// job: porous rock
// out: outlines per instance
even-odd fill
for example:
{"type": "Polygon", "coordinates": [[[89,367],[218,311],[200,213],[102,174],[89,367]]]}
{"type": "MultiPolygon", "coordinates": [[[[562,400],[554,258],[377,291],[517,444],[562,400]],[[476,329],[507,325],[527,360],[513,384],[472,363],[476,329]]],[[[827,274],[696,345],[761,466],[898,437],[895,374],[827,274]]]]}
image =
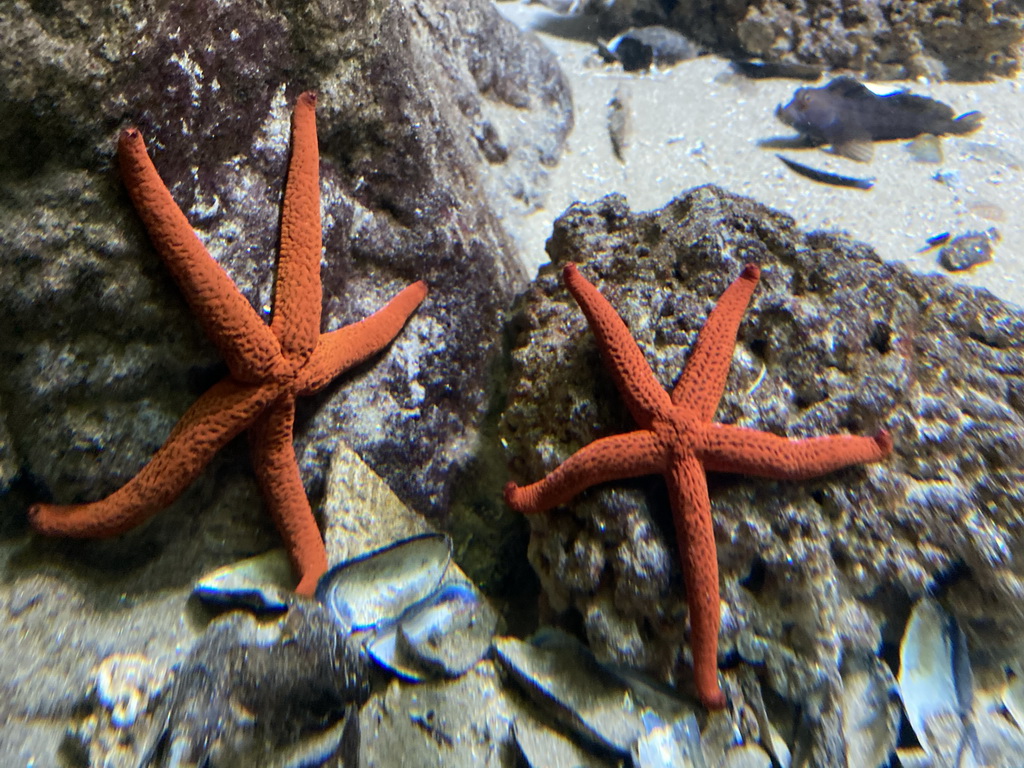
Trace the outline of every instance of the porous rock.
{"type": "Polygon", "coordinates": [[[772,61],[817,64],[826,68],[859,70],[874,78],[910,79],[920,77],[977,80],[998,76],[1012,76],[1020,69],[1020,44],[1024,36],[1024,12],[1019,3],[991,0],[968,3],[951,3],[940,0],[758,0],[747,2],[719,2],[715,0],[680,0],[657,4],[647,0],[621,0],[612,4],[600,4],[603,25],[610,32],[638,24],[669,23],[709,47],[729,54],[772,61]]]}
{"type": "MultiPolygon", "coordinates": [[[[557,221],[547,249],[552,261],[525,296],[517,320],[512,379],[501,431],[517,482],[535,482],[582,445],[635,428],[599,359],[593,335],[559,277],[562,265],[573,260],[620,313],[661,383],[671,389],[711,308],[745,263],[759,263],[763,275],[742,322],[717,420],[791,437],[890,430],[895,453],[884,462],[848,468],[807,482],[781,482],[734,475],[710,475],[709,484],[721,576],[723,608],[720,659],[733,654],[762,668],[767,685],[818,720],[817,751],[826,756],[837,736],[834,690],[844,652],[877,653],[884,628],[902,626],[909,601],[960,574],[949,595],[956,618],[991,643],[1010,643],[1024,631],[1019,605],[1024,573],[1017,520],[1024,498],[1024,399],[1024,314],[990,295],[885,263],[868,247],[835,233],[802,231],[784,214],[710,186],[689,191],[656,212],[633,213],[620,195],[574,205],[557,221]]],[[[532,517],[529,556],[552,608],[576,612],[598,657],[648,669],[686,689],[690,684],[686,605],[666,489],[659,476],[596,486],[563,507],[532,517]]]]}

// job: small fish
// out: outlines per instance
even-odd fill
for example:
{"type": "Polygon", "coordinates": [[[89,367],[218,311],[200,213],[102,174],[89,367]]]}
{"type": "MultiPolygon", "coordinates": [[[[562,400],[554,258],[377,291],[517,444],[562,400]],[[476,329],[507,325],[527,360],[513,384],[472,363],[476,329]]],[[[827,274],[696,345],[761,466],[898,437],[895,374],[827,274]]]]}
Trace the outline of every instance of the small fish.
{"type": "Polygon", "coordinates": [[[608,131],[611,142],[613,153],[620,163],[625,163],[625,153],[631,142],[633,130],[633,113],[630,88],[618,85],[608,105],[608,131]]]}
{"type": "Polygon", "coordinates": [[[815,65],[792,62],[770,62],[738,59],[731,62],[732,68],[739,73],[752,79],[786,78],[813,81],[818,80],[824,71],[822,67],[815,65]]]}
{"type": "Polygon", "coordinates": [[[868,190],[874,186],[874,178],[862,178],[843,176],[811,167],[790,159],[777,153],[776,157],[795,172],[817,182],[839,186],[868,190]]]}
{"type": "Polygon", "coordinates": [[[799,88],[788,105],[776,107],[777,118],[817,144],[831,144],[835,153],[866,163],[873,154],[872,141],[913,138],[925,132],[936,135],[969,133],[980,127],[984,116],[978,111],[969,112],[956,117],[952,107],[936,100],[902,91],[883,96],[877,95],[852,77],[842,76],[819,88],[799,88]]]}

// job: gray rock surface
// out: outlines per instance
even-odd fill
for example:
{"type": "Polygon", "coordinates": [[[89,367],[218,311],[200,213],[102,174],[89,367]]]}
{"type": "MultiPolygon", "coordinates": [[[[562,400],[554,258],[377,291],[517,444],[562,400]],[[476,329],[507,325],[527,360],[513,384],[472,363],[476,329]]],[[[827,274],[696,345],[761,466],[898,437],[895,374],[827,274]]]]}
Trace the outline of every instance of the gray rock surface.
{"type": "Polygon", "coordinates": [[[928,78],[972,80],[1014,75],[1020,68],[1020,43],[1024,35],[1024,13],[1019,4],[993,0],[971,3],[950,3],[939,0],[756,0],[736,3],[713,0],[679,0],[665,4],[651,0],[621,0],[613,4],[590,3],[601,7],[602,23],[609,31],[642,24],[669,23],[713,49],[773,61],[812,63],[828,68],[860,70],[875,78],[928,78]]]}
{"type": "MultiPolygon", "coordinates": [[[[511,392],[500,429],[518,482],[533,482],[594,438],[635,428],[599,360],[592,332],[561,282],[560,265],[574,260],[624,318],[661,383],[673,386],[710,308],[747,261],[760,264],[763,276],[742,323],[718,420],[793,437],[889,429],[896,452],[884,463],[849,468],[808,482],[779,482],[716,474],[709,481],[724,603],[719,659],[738,657],[761,666],[769,687],[819,718],[818,749],[828,751],[839,717],[833,693],[844,653],[877,653],[883,631],[899,632],[910,600],[949,583],[949,607],[982,650],[1011,645],[1024,629],[1018,607],[1024,585],[1019,526],[1024,470],[1024,315],[989,295],[881,262],[869,247],[833,233],[801,231],[783,214],[711,186],[688,192],[656,212],[634,213],[619,195],[571,207],[557,222],[547,249],[552,261],[527,294],[516,321],[511,392]]],[[[690,685],[685,603],[664,482],[653,477],[601,485],[559,509],[531,518],[530,556],[552,608],[577,612],[598,657],[646,668],[684,687],[690,685]]]]}

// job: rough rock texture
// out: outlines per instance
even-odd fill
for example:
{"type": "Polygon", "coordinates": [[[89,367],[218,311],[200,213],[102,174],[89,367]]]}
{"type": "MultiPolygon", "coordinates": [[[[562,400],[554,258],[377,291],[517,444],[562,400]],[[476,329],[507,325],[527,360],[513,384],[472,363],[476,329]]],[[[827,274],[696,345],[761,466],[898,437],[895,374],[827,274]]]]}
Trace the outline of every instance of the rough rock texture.
{"type": "MultiPolygon", "coordinates": [[[[208,247],[257,308],[271,306],[280,197],[288,151],[291,102],[301,89],[317,89],[325,242],[323,271],[325,330],[362,318],[416,277],[429,281],[432,294],[393,348],[332,388],[330,395],[300,413],[299,450],[308,487],[315,492],[323,475],[328,435],[341,434],[418,509],[439,514],[475,434],[489,362],[496,351],[504,308],[522,280],[512,243],[500,218],[530,212],[544,196],[546,166],[556,162],[571,121],[570,95],[555,60],[533,37],[525,36],[484,2],[227,3],[195,0],[169,11],[96,9],[90,3],[16,4],[0,21],[1,169],[4,177],[0,234],[3,303],[11,330],[0,344],[2,413],[21,478],[58,501],[98,497],[121,485],[151,455],[189,403],[218,377],[219,362],[151,248],[110,164],[117,130],[131,121],[142,128],[158,169],[208,247]]],[[[208,481],[191,494],[204,508],[215,502],[208,481]]],[[[0,479],[10,488],[12,461],[0,450],[0,479]]]]}
{"type": "MultiPolygon", "coordinates": [[[[317,511],[332,444],[345,440],[417,511],[439,518],[472,447],[485,406],[489,365],[500,350],[505,309],[524,280],[503,220],[529,214],[540,202],[572,121],[570,93],[554,59],[539,42],[500,17],[486,1],[411,0],[378,4],[352,0],[104,5],[70,0],[51,3],[8,2],[0,16],[0,292],[6,327],[0,338],[0,614],[0,721],[40,724],[72,707],[66,691],[82,692],[91,665],[112,652],[145,652],[155,657],[194,630],[166,601],[180,598],[194,578],[213,567],[277,545],[279,539],[259,500],[242,440],[226,448],[177,503],[140,528],[109,542],[44,541],[26,533],[25,508],[32,500],[93,500],[119,487],[147,461],[185,410],[225,370],[145,236],[112,162],[117,132],[131,122],[141,127],[159,172],[210,250],[257,309],[270,307],[292,102],[303,89],[317,90],[324,242],[324,330],[363,318],[417,277],[429,282],[431,294],[392,347],[299,408],[296,447],[306,486],[317,511]]],[[[14,765],[36,753],[38,766],[52,764],[35,742],[4,732],[0,753],[14,765]]]]}
{"type": "Polygon", "coordinates": [[[954,3],[943,0],[757,0],[746,2],[722,2],[718,0],[680,0],[663,4],[648,0],[625,0],[603,11],[605,25],[617,29],[634,24],[670,23],[710,47],[730,53],[773,61],[813,63],[826,67],[862,70],[877,78],[906,78],[925,77],[973,80],[1012,75],[1020,68],[1021,42],[1024,37],[1024,7],[1011,0],[986,0],[954,3]]]}
{"type": "MultiPolygon", "coordinates": [[[[715,188],[703,186],[650,213],[632,213],[619,195],[572,207],[557,221],[548,249],[553,265],[544,269],[522,305],[513,352],[513,382],[501,429],[518,482],[534,482],[581,446],[598,437],[635,429],[599,360],[592,333],[559,279],[560,265],[574,260],[622,315],[662,384],[671,388],[713,303],[747,261],[761,265],[762,278],[743,321],[717,420],[794,437],[848,432],[870,435],[883,426],[893,434],[896,453],[885,463],[854,467],[808,482],[776,482],[729,475],[709,477],[722,586],[721,661],[740,658],[760,665],[767,685],[789,700],[803,703],[819,722],[818,756],[833,751],[839,714],[832,693],[844,653],[878,651],[884,631],[899,634],[911,599],[947,584],[949,608],[985,652],[1017,644],[1023,628],[1024,562],[1019,512],[1024,502],[1024,315],[990,296],[883,263],[870,248],[829,232],[802,233],[788,216],[715,188]]],[[[531,518],[530,559],[555,610],[574,608],[598,657],[638,665],[689,686],[686,609],[666,491],[661,478],[643,478],[593,488],[565,507],[531,518]]]]}

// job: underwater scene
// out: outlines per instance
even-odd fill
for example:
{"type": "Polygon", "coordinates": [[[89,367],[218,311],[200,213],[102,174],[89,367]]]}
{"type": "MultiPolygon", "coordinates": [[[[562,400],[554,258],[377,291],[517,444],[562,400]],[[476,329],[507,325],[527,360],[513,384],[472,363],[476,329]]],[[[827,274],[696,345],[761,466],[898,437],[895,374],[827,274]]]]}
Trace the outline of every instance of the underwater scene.
{"type": "Polygon", "coordinates": [[[144,4],[11,0],[0,5],[0,289],[6,328],[0,343],[0,768],[469,768],[1024,768],[1024,222],[1024,4],[1015,0],[203,0],[144,4]]]}

